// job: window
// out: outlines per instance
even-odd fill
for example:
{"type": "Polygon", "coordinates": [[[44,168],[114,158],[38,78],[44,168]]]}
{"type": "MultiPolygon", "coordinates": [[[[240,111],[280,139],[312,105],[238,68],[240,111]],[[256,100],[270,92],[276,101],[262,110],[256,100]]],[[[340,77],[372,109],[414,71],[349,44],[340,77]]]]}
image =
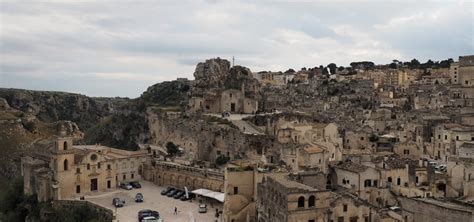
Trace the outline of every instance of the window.
{"type": "Polygon", "coordinates": [[[77,185],[76,188],[76,193],[80,194],[79,193],[81,192],[80,185],[77,185]]]}
{"type": "Polygon", "coordinates": [[[373,186],[376,187],[378,186],[378,180],[374,180],[373,182],[373,186]]]}
{"type": "Polygon", "coordinates": [[[364,187],[371,187],[371,181],[372,180],[368,179],[364,181],[364,187]]]}
{"type": "Polygon", "coordinates": [[[77,168],[76,170],[76,174],[77,172],[79,175],[80,171],[80,168],[77,168]]]}
{"type": "Polygon", "coordinates": [[[337,221],[340,222],[344,222],[344,217],[338,217],[337,221]]]}
{"type": "Polygon", "coordinates": [[[90,158],[92,161],[96,161],[97,159],[98,158],[96,154],[92,154],[90,157],[90,158]]]}
{"type": "Polygon", "coordinates": [[[308,207],[315,207],[315,196],[311,195],[308,200],[308,207]]]}
{"type": "Polygon", "coordinates": [[[234,194],[238,194],[238,187],[234,187],[234,194]]]}
{"type": "Polygon", "coordinates": [[[405,155],[408,155],[409,154],[409,150],[405,149],[404,152],[405,155]]]}
{"type": "Polygon", "coordinates": [[[357,216],[355,217],[350,217],[350,222],[357,222],[358,221],[358,217],[357,216]]]}
{"type": "Polygon", "coordinates": [[[441,135],[438,135],[438,139],[441,139],[441,135]]]}
{"type": "Polygon", "coordinates": [[[134,173],[131,174],[131,179],[134,179],[134,173]]]}
{"type": "Polygon", "coordinates": [[[123,180],[126,180],[126,174],[123,175],[123,180]]]}
{"type": "Polygon", "coordinates": [[[360,140],[363,141],[364,139],[364,137],[361,137],[360,140]]]}
{"type": "Polygon", "coordinates": [[[111,165],[109,163],[107,166],[108,171],[109,170],[111,169],[111,165]]]}
{"type": "Polygon", "coordinates": [[[99,162],[97,167],[98,167],[99,170],[101,167],[101,163],[99,162]]]}
{"type": "Polygon", "coordinates": [[[456,136],[456,141],[459,141],[459,136],[456,136]]]}
{"type": "Polygon", "coordinates": [[[308,220],[308,222],[315,222],[315,220],[308,220]]]}
{"type": "Polygon", "coordinates": [[[68,169],[68,161],[66,158],[63,163],[63,167],[64,171],[67,171],[68,169]]]}
{"type": "Polygon", "coordinates": [[[90,170],[90,164],[87,164],[87,170],[90,170]]]}
{"type": "Polygon", "coordinates": [[[401,183],[401,179],[399,178],[397,178],[397,185],[400,185],[401,183]]]}
{"type": "Polygon", "coordinates": [[[63,149],[66,150],[68,149],[68,146],[67,141],[64,141],[63,145],[63,149]]]}
{"type": "Polygon", "coordinates": [[[107,188],[110,189],[111,187],[111,181],[109,179],[107,182],[107,188]]]}
{"type": "Polygon", "coordinates": [[[391,183],[392,182],[392,178],[390,177],[388,177],[388,182],[391,183]]]}
{"type": "Polygon", "coordinates": [[[446,136],[445,134],[444,139],[447,140],[448,138],[447,134],[446,136]]]}
{"type": "Polygon", "coordinates": [[[230,92],[229,97],[232,98],[232,93],[231,94],[230,92]]]}
{"type": "Polygon", "coordinates": [[[419,178],[420,177],[416,176],[416,183],[419,183],[419,178]]]}
{"type": "Polygon", "coordinates": [[[344,204],[343,207],[343,212],[347,212],[347,208],[348,208],[347,204],[344,204]]]}
{"type": "Polygon", "coordinates": [[[302,196],[301,195],[298,199],[298,208],[304,208],[305,198],[302,196]]]}

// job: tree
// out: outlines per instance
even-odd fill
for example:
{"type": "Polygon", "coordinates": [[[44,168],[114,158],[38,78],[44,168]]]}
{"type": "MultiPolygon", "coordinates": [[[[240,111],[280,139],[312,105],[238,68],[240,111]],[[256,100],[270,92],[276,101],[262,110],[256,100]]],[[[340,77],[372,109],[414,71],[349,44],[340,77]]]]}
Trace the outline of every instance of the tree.
{"type": "Polygon", "coordinates": [[[397,69],[397,63],[393,62],[389,65],[389,68],[393,69],[397,69]]]}
{"type": "Polygon", "coordinates": [[[330,63],[330,65],[329,63],[327,67],[331,70],[330,71],[331,74],[335,74],[336,73],[337,65],[334,63],[330,63]]]}
{"type": "Polygon", "coordinates": [[[177,145],[176,145],[172,142],[167,142],[166,146],[167,150],[169,156],[175,156],[179,151],[179,149],[177,145]]]}
{"type": "Polygon", "coordinates": [[[294,70],[290,68],[291,69],[289,69],[283,73],[295,73],[295,71],[294,70]]]}
{"type": "Polygon", "coordinates": [[[419,68],[420,66],[420,62],[416,59],[412,59],[410,63],[410,66],[408,67],[413,68],[419,68]]]}
{"type": "Polygon", "coordinates": [[[220,166],[226,164],[230,159],[230,158],[225,156],[221,154],[222,155],[220,155],[217,157],[215,163],[216,161],[216,165],[220,166]]]}

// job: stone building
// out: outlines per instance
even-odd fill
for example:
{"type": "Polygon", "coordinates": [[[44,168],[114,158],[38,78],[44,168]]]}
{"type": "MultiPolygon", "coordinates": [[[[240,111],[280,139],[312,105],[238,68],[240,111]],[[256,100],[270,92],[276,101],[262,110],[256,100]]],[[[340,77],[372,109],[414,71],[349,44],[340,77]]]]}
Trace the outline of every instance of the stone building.
{"type": "Polygon", "coordinates": [[[462,86],[473,87],[474,85],[474,55],[471,55],[467,56],[460,56],[459,59],[459,71],[458,76],[459,82],[462,86]]]}
{"type": "Polygon", "coordinates": [[[451,84],[459,84],[458,73],[459,75],[459,63],[457,62],[450,64],[450,68],[449,72],[451,80],[451,84]]]}
{"type": "Polygon", "coordinates": [[[193,97],[189,99],[188,106],[189,110],[194,111],[200,111],[212,113],[220,113],[224,112],[239,113],[253,113],[257,112],[258,108],[258,101],[254,99],[246,97],[243,90],[229,89],[224,90],[218,89],[208,90],[202,97],[193,97]]]}
{"type": "Polygon", "coordinates": [[[264,178],[262,182],[258,186],[257,208],[258,218],[258,222],[281,222],[286,221],[290,222],[305,221],[311,222],[320,221],[327,221],[330,204],[332,196],[329,190],[320,190],[312,187],[292,180],[284,175],[273,175],[264,178]]]}
{"type": "Polygon", "coordinates": [[[224,192],[224,174],[216,169],[203,168],[199,167],[182,165],[177,163],[162,161],[154,161],[144,166],[143,175],[144,179],[152,182],[159,186],[170,186],[177,187],[181,189],[187,188],[190,190],[198,189],[202,188],[215,191],[224,192]]]}
{"type": "Polygon", "coordinates": [[[149,159],[150,154],[146,151],[128,151],[97,145],[73,145],[73,137],[58,137],[52,147],[44,153],[32,155],[22,158],[22,174],[24,178],[24,192],[27,194],[37,194],[39,201],[69,199],[89,195],[116,189],[121,181],[126,181],[137,180],[141,178],[143,166],[149,159]]]}

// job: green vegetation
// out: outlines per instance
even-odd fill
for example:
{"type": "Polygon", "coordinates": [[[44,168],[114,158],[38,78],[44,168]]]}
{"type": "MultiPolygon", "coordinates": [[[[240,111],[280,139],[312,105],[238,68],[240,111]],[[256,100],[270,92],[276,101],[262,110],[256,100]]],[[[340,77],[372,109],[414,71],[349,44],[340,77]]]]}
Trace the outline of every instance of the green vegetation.
{"type": "Polygon", "coordinates": [[[177,155],[179,152],[179,147],[175,144],[172,142],[167,142],[165,146],[167,150],[169,156],[172,156],[170,157],[177,155]]]}
{"type": "Polygon", "coordinates": [[[29,220],[36,221],[67,222],[95,222],[104,221],[105,216],[102,215],[93,208],[87,206],[69,207],[60,207],[56,209],[52,207],[51,203],[38,203],[36,195],[23,195],[23,178],[16,178],[10,181],[2,181],[0,185],[3,189],[0,189],[0,221],[25,221],[27,217],[29,220]]]}
{"type": "Polygon", "coordinates": [[[226,164],[230,159],[230,158],[221,154],[222,155],[220,155],[217,157],[215,163],[216,161],[216,165],[220,166],[226,164]]]}
{"type": "Polygon", "coordinates": [[[38,216],[39,214],[38,207],[38,203],[36,200],[36,196],[27,196],[23,195],[23,180],[20,178],[16,178],[9,183],[6,181],[2,182],[0,192],[0,221],[25,221],[26,215],[30,214],[38,216]]]}

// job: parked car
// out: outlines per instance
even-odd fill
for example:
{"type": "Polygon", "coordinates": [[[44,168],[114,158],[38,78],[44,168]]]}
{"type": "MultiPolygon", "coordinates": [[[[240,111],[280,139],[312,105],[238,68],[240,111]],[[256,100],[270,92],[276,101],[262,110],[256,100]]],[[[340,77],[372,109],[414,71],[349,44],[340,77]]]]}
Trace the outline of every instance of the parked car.
{"type": "Polygon", "coordinates": [[[163,220],[159,218],[156,218],[152,216],[148,216],[148,217],[143,218],[141,222],[163,222],[163,220]]]}
{"type": "Polygon", "coordinates": [[[182,197],[185,193],[185,191],[180,191],[176,193],[173,197],[174,199],[178,199],[182,197]]]}
{"type": "Polygon", "coordinates": [[[188,196],[187,198],[185,193],[180,199],[181,201],[185,201],[195,198],[195,194],[193,193],[189,193],[188,191],[188,196]]]}
{"type": "Polygon", "coordinates": [[[130,185],[134,188],[141,188],[141,184],[137,181],[132,181],[134,182],[130,182],[130,185]]]}
{"type": "Polygon", "coordinates": [[[157,219],[161,218],[160,217],[158,212],[156,211],[155,211],[148,209],[143,209],[145,210],[140,210],[138,213],[138,221],[140,222],[146,217],[153,217],[157,219]]]}
{"type": "Polygon", "coordinates": [[[167,188],[162,190],[161,193],[161,195],[166,195],[170,192],[176,189],[172,187],[167,187],[167,188]]]}
{"type": "Polygon", "coordinates": [[[121,188],[127,190],[132,190],[133,189],[132,185],[129,184],[131,183],[126,182],[122,182],[120,185],[121,188]]]}
{"type": "Polygon", "coordinates": [[[125,205],[125,201],[117,197],[115,199],[114,197],[112,203],[116,208],[120,207],[123,207],[125,205]]]}
{"type": "Polygon", "coordinates": [[[181,190],[176,189],[171,191],[167,194],[168,197],[172,197],[173,196],[181,190]]]}
{"type": "Polygon", "coordinates": [[[141,193],[137,193],[135,197],[135,202],[143,202],[144,201],[143,194],[141,193]]]}
{"type": "Polygon", "coordinates": [[[201,213],[207,213],[207,205],[205,204],[200,204],[198,208],[198,212],[201,213]]]}

